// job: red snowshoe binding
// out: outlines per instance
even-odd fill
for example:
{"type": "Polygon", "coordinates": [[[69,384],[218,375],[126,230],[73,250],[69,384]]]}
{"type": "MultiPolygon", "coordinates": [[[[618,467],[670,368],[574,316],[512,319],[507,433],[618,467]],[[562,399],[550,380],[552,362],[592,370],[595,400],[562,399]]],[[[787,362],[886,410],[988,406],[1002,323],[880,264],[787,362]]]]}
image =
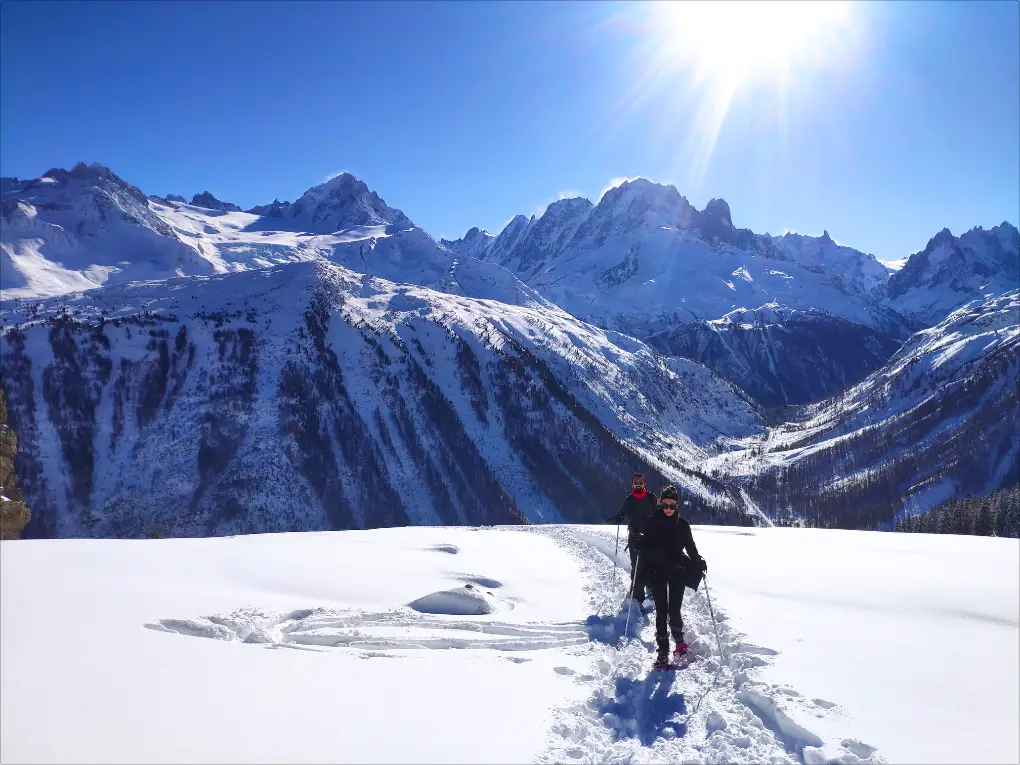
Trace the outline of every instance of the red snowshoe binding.
{"type": "Polygon", "coordinates": [[[676,646],[672,655],[673,664],[685,666],[693,660],[693,654],[690,653],[688,644],[684,642],[680,642],[676,646]]]}

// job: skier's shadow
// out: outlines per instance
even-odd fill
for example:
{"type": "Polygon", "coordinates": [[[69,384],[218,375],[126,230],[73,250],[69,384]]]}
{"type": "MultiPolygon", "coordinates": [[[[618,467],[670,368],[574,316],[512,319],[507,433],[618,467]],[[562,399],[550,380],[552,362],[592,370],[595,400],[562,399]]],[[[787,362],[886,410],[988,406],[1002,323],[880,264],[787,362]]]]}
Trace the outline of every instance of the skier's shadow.
{"type": "Polygon", "coordinates": [[[657,738],[664,736],[678,738],[686,735],[687,726],[685,721],[680,721],[670,718],[685,717],[687,713],[684,693],[670,693],[676,675],[675,671],[653,671],[644,679],[637,680],[624,677],[617,678],[614,699],[601,699],[598,709],[604,720],[613,730],[615,739],[636,738],[645,746],[651,746],[657,738]]]}

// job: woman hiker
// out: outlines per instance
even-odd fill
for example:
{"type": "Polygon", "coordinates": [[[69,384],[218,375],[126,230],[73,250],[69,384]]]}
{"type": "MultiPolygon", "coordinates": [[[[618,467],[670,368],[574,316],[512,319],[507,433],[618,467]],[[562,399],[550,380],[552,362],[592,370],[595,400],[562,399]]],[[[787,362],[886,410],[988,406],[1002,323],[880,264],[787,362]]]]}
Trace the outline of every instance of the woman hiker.
{"type": "Polygon", "coordinates": [[[684,659],[689,647],[684,639],[681,609],[684,591],[687,581],[696,579],[697,572],[707,572],[707,564],[697,551],[689,523],[679,515],[677,489],[673,484],[663,489],[655,511],[647,522],[640,543],[640,576],[651,589],[656,611],[656,636],[658,648],[656,667],[669,667],[669,630],[676,645],[673,655],[674,661],[684,659]]]}

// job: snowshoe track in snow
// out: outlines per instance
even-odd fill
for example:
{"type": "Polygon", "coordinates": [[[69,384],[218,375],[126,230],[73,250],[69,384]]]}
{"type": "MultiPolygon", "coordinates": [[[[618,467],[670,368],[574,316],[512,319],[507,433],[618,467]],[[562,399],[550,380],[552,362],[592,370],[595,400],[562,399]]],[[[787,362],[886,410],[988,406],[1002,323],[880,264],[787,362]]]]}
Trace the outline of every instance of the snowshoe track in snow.
{"type": "Polygon", "coordinates": [[[629,586],[630,557],[620,549],[614,578],[614,533],[555,526],[527,528],[525,532],[547,534],[574,553],[587,575],[589,600],[596,612],[586,622],[596,673],[585,682],[593,686],[593,694],[583,704],[557,712],[550,742],[540,761],[550,763],[628,762],[785,763],[884,763],[874,747],[851,738],[826,742],[795,719],[841,716],[842,712],[834,702],[806,698],[792,688],[773,686],[755,678],[755,669],[770,664],[777,651],[751,643],[728,624],[724,607],[713,603],[726,664],[721,663],[703,584],[699,591],[686,590],[683,611],[685,633],[693,659],[688,666],[672,671],[653,671],[654,623],[634,605],[631,612],[627,640],[623,640],[628,614],[624,602],[629,586]]]}
{"type": "Polygon", "coordinates": [[[375,613],[335,609],[312,609],[279,614],[253,609],[242,609],[225,616],[212,616],[193,619],[162,619],[144,626],[155,630],[228,641],[268,644],[273,647],[353,648],[377,651],[381,649],[486,649],[504,651],[523,651],[562,647],[588,643],[588,635],[579,624],[516,623],[482,620],[455,619],[451,617],[488,614],[494,611],[479,610],[489,601],[454,591],[444,591],[430,594],[411,603],[409,607],[391,612],[375,613]]]}

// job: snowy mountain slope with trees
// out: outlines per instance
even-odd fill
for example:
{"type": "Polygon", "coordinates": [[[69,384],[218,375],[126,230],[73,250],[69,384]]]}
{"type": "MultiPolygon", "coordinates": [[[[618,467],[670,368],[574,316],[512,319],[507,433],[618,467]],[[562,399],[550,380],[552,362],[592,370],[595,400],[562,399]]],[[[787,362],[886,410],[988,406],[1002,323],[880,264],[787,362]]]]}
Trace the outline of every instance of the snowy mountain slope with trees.
{"type": "Polygon", "coordinates": [[[35,181],[3,180],[2,266],[5,298],[60,294],[110,283],[246,270],[301,260],[328,259],[363,273],[465,295],[464,286],[449,277],[453,266],[478,258],[506,268],[544,297],[582,319],[653,343],[663,352],[687,355],[719,372],[767,406],[807,403],[834,394],[879,368],[911,331],[932,325],[971,297],[1001,294],[1018,280],[1017,231],[1006,223],[987,233],[977,228],[957,240],[945,231],[893,274],[874,257],[834,242],[829,236],[761,235],[734,226],[727,202],[713,199],[699,212],[674,188],[636,179],[608,191],[596,206],[584,198],[558,200],[539,217],[516,216],[497,237],[474,228],[461,240],[439,242],[350,174],[341,174],[309,190],[296,201],[257,206],[246,213],[204,191],[187,205],[178,197],[147,197],[102,166],[80,164],[71,171],[53,170],[35,181]],[[725,318],[765,310],[775,319],[767,331],[744,332],[725,318]],[[853,335],[857,349],[848,357],[841,336],[853,335]],[[799,353],[810,345],[810,363],[799,353]]]}
{"type": "Polygon", "coordinates": [[[980,536],[991,536],[1020,538],[1020,482],[981,498],[970,497],[949,499],[932,507],[922,514],[915,516],[909,512],[896,523],[894,531],[909,533],[968,534],[980,536]]]}
{"type": "Polygon", "coordinates": [[[754,310],[738,309],[712,321],[692,321],[647,338],[648,343],[665,353],[698,361],[739,386],[764,406],[778,407],[793,402],[817,401],[856,382],[882,366],[902,343],[891,335],[837,317],[821,309],[793,310],[770,304],[754,310]]]}
{"type": "Polygon", "coordinates": [[[807,517],[820,524],[854,528],[887,527],[905,512],[920,513],[949,497],[986,494],[1018,482],[1020,415],[1020,290],[1000,296],[971,302],[934,327],[914,334],[885,367],[836,397],[791,413],[789,422],[771,430],[763,441],[756,441],[743,453],[729,453],[710,460],[712,473],[751,477],[750,492],[762,509],[774,518],[807,517]]]}
{"type": "Polygon", "coordinates": [[[0,368],[11,422],[22,444],[17,463],[34,517],[25,536],[102,536],[195,535],[447,523],[513,523],[520,519],[596,521],[609,514],[603,497],[639,466],[658,482],[678,481],[705,498],[718,521],[742,522],[739,498],[696,469],[726,439],[749,437],[763,429],[757,409],[726,382],[693,361],[663,358],[633,339],[603,332],[538,299],[521,306],[399,285],[318,260],[242,273],[95,290],[26,306],[5,315],[16,327],[0,340],[0,368]]]}
{"type": "Polygon", "coordinates": [[[638,179],[608,191],[596,207],[585,199],[566,199],[552,204],[541,218],[517,216],[491,244],[482,257],[505,266],[550,299],[585,320],[631,334],[652,343],[663,352],[685,355],[709,366],[767,405],[810,402],[833,393],[880,367],[907,335],[906,322],[880,300],[889,273],[874,257],[834,243],[829,236],[761,236],[734,227],[727,202],[714,199],[700,212],[673,188],[638,179]],[[768,310],[779,320],[767,331],[742,332],[725,320],[728,315],[768,310]],[[864,347],[851,360],[843,358],[845,345],[839,338],[848,333],[859,336],[864,347]],[[785,363],[808,344],[812,347],[810,363],[785,363]],[[798,320],[785,322],[788,314],[797,314],[798,320]],[[825,374],[815,374],[820,363],[825,374]]]}
{"type": "Polygon", "coordinates": [[[1020,551],[1015,540],[814,530],[693,527],[699,549],[710,563],[709,587],[685,595],[685,633],[697,660],[681,672],[650,672],[655,627],[636,612],[623,642],[628,559],[622,550],[614,572],[612,527],[549,526],[506,528],[423,528],[169,540],[43,540],[2,543],[3,618],[0,622],[0,759],[6,762],[443,762],[1016,763],[1020,690],[1020,551]],[[707,597],[710,593],[720,635],[717,644],[707,597]]]}
{"type": "MultiPolygon", "coordinates": [[[[189,389],[185,431],[203,435],[183,460],[176,496],[186,497],[194,517],[179,522],[183,534],[206,529],[320,528],[394,522],[339,499],[342,510],[290,510],[275,518],[266,477],[254,517],[220,523],[243,512],[211,510],[214,502],[247,494],[250,464],[212,489],[206,478],[234,457],[196,465],[221,449],[264,448],[252,411],[270,401],[249,391],[278,390],[280,379],[260,378],[264,340],[275,362],[296,345],[287,333],[304,332],[317,277],[295,278],[296,290],[271,310],[293,314],[286,323],[237,318],[259,315],[261,276],[239,274],[223,287],[209,276],[270,270],[292,263],[310,266],[280,273],[323,275],[313,264],[334,263],[359,276],[345,285],[386,306],[409,284],[429,288],[426,327],[470,314],[473,334],[483,319],[506,330],[526,349],[556,347],[541,361],[556,371],[527,371],[543,395],[518,397],[518,417],[535,420],[531,433],[553,454],[555,437],[538,433],[544,407],[566,405],[572,419],[613,434],[650,464],[731,510],[742,504],[733,487],[696,475],[710,462],[720,481],[777,480],[777,461],[754,461],[758,451],[773,451],[815,416],[795,409],[758,410],[752,402],[769,407],[814,402],[826,422],[842,421],[840,393],[864,380],[898,375],[893,356],[911,333],[975,296],[995,302],[1017,278],[1017,234],[1010,224],[953,238],[945,231],[894,273],[868,255],[823,237],[758,235],[735,227],[723,199],[697,210],[674,188],[638,179],[611,190],[595,206],[583,199],[560,199],[540,217],[516,216],[496,238],[476,228],[460,241],[439,242],[347,173],[312,188],[295,202],[276,202],[244,212],[204,191],[187,204],[179,196],[148,197],[101,165],[80,165],[29,181],[2,179],[3,327],[45,319],[50,325],[7,334],[3,381],[32,441],[17,463],[26,484],[43,479],[33,534],[146,534],[154,519],[133,516],[130,507],[146,503],[147,477],[132,488],[100,491],[107,515],[75,515],[92,502],[86,474],[100,469],[89,443],[106,440],[119,465],[137,437],[161,454],[185,437],[163,420],[189,389]],[[636,352],[645,365],[689,381],[690,386],[663,394],[661,371],[633,376],[627,366],[636,352]],[[187,294],[189,317],[166,323],[144,311],[170,316],[187,294]],[[119,319],[114,338],[95,326],[104,312],[119,319]],[[772,440],[764,435],[764,417],[776,424],[795,419],[772,440]],[[198,339],[192,362],[189,335],[175,348],[181,325],[198,339]],[[695,403],[674,401],[696,387],[706,394],[695,403]],[[709,374],[706,367],[742,389],[746,396],[709,374]],[[143,337],[126,338],[129,326],[141,327],[143,337]],[[63,473],[81,457],[68,485],[63,473]],[[40,303],[29,296],[64,294],[40,303]],[[567,394],[550,390],[553,379],[567,394]]],[[[970,480],[934,481],[948,463],[935,453],[912,457],[917,482],[868,500],[870,509],[835,509],[829,499],[799,515],[842,525],[885,523],[908,502],[915,511],[960,491],[992,492],[1015,478],[995,465],[1010,453],[979,437],[981,418],[946,418],[939,433],[970,433],[966,459],[979,463],[970,480]]],[[[505,431],[477,447],[500,484],[542,518],[586,519],[570,489],[550,500],[550,475],[584,495],[584,469],[561,459],[534,458],[505,431]],[[516,457],[495,456],[504,447],[516,457]]],[[[517,389],[501,380],[506,362],[497,342],[476,385],[469,357],[440,356],[466,368],[465,388],[443,388],[447,403],[460,413],[469,390],[485,390],[490,400],[517,389]]],[[[871,420],[857,418],[838,431],[878,465],[897,463],[905,452],[871,420]]],[[[785,492],[802,491],[800,480],[839,481],[839,468],[812,464],[830,451],[816,445],[778,462],[805,466],[785,492]]],[[[412,372],[400,379],[413,388],[429,371],[430,340],[414,337],[421,345],[382,351],[412,372]]],[[[393,389],[381,398],[351,399],[336,416],[347,422],[360,405],[403,421],[393,389]]],[[[428,522],[464,517],[474,488],[452,505],[437,488],[428,522]]],[[[1002,392],[1017,383],[1016,365],[980,362],[992,386],[1002,392]]],[[[364,437],[404,471],[430,464],[392,456],[375,423],[364,437]]],[[[377,388],[354,352],[340,360],[342,377],[377,388]]],[[[958,406],[951,388],[932,388],[925,407],[958,406]]],[[[317,369],[325,362],[307,335],[298,341],[317,369]]],[[[1016,439],[1018,423],[1006,417],[993,432],[1016,439]]],[[[563,447],[582,465],[583,438],[563,447]]],[[[361,458],[331,446],[337,466],[361,458]]],[[[309,474],[329,472],[322,464],[300,463],[309,474]]],[[[979,349],[998,360],[1003,354],[993,343],[979,349]]],[[[362,330],[370,314],[346,317],[362,330]]],[[[772,514],[781,512],[775,495],[764,503],[772,514]]],[[[1015,312],[1005,311],[1007,327],[1020,325],[1015,312]]]]}

